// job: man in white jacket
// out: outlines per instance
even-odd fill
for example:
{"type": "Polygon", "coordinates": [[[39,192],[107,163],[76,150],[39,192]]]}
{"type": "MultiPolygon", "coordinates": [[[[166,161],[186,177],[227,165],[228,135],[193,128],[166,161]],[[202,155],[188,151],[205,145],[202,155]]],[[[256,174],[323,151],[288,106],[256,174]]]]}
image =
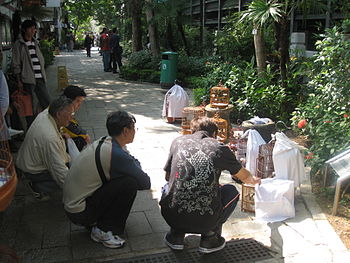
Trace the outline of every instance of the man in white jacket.
{"type": "Polygon", "coordinates": [[[67,164],[70,159],[66,149],[65,141],[60,132],[61,127],[67,126],[72,117],[74,109],[71,100],[61,96],[50,104],[49,108],[40,113],[33,122],[28,131],[18,153],[16,165],[24,174],[26,178],[30,180],[29,184],[33,191],[36,198],[41,199],[47,199],[47,194],[62,188],[65,178],[68,172],[68,168],[67,164]]]}

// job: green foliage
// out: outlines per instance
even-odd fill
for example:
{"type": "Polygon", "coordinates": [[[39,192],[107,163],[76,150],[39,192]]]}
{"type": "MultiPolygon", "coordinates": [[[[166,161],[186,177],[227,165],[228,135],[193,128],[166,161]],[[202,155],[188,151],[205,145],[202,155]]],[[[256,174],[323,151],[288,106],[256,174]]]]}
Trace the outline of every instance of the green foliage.
{"type": "Polygon", "coordinates": [[[252,24],[244,25],[246,24],[236,22],[236,20],[233,20],[226,26],[222,30],[218,31],[215,40],[215,45],[217,48],[217,55],[221,56],[226,61],[232,60],[232,58],[240,58],[244,60],[249,61],[254,54],[253,36],[251,32],[253,29],[252,24]]]}
{"type": "Polygon", "coordinates": [[[192,77],[193,76],[200,76],[205,73],[207,72],[206,62],[208,62],[209,58],[205,57],[191,57],[184,55],[180,55],[178,58],[178,64],[177,68],[179,73],[184,73],[184,76],[192,77]]]}
{"type": "MultiPolygon", "coordinates": [[[[195,88],[189,80],[191,77],[204,75],[205,74],[213,69],[213,61],[217,62],[219,58],[214,56],[202,58],[198,57],[189,57],[185,55],[180,54],[178,58],[178,62],[177,71],[178,79],[182,80],[185,84],[191,88],[195,88]]],[[[149,69],[153,71],[160,71],[161,60],[160,56],[153,56],[150,51],[146,50],[136,52],[132,53],[128,58],[128,67],[131,69],[138,70],[149,69]]]]}
{"type": "Polygon", "coordinates": [[[128,66],[130,65],[126,65],[121,68],[120,73],[120,77],[124,79],[137,81],[141,81],[155,83],[159,83],[160,81],[160,73],[161,72],[150,69],[138,69],[128,66]]]}
{"type": "Polygon", "coordinates": [[[69,21],[73,23],[75,31],[79,29],[80,25],[89,19],[92,15],[93,8],[93,2],[95,1],[89,0],[82,1],[66,0],[64,3],[64,7],[69,17],[69,21]]]}
{"type": "Polygon", "coordinates": [[[241,22],[242,21],[247,20],[252,22],[252,23],[260,28],[262,28],[266,26],[266,24],[270,23],[273,21],[279,22],[284,15],[285,17],[285,10],[283,4],[276,1],[254,0],[248,7],[248,9],[242,12],[241,22]]]}
{"type": "Polygon", "coordinates": [[[308,125],[300,131],[308,136],[312,143],[310,150],[313,158],[309,158],[309,162],[314,172],[323,166],[324,162],[340,151],[344,150],[350,143],[350,122],[349,118],[350,112],[350,92],[349,88],[350,84],[350,41],[345,41],[342,36],[338,27],[333,28],[328,30],[323,40],[317,42],[317,48],[319,52],[315,57],[313,63],[313,67],[309,75],[310,81],[308,85],[309,93],[306,102],[300,104],[294,113],[292,119],[295,125],[302,119],[307,119],[308,125]]]}
{"type": "Polygon", "coordinates": [[[350,34],[350,20],[344,20],[341,26],[342,30],[343,33],[350,34]]]}
{"type": "Polygon", "coordinates": [[[203,102],[204,101],[208,100],[209,98],[206,88],[198,87],[193,90],[193,94],[195,105],[201,105],[203,102]]]}
{"type": "Polygon", "coordinates": [[[147,50],[143,50],[141,51],[135,52],[131,54],[128,58],[128,65],[130,68],[139,69],[146,69],[159,70],[160,66],[160,56],[154,57],[156,56],[152,56],[151,52],[147,50]]]}
{"type": "Polygon", "coordinates": [[[54,40],[48,41],[50,40],[41,40],[40,43],[40,49],[43,55],[45,62],[45,66],[47,66],[53,64],[54,55],[53,53],[55,48],[54,44],[54,40]]]}
{"type": "Polygon", "coordinates": [[[186,88],[193,89],[193,96],[195,105],[200,105],[204,102],[205,102],[209,101],[209,97],[208,88],[209,87],[208,82],[208,78],[204,77],[193,76],[186,79],[185,86],[186,88]]]}
{"type": "Polygon", "coordinates": [[[209,103],[210,88],[217,85],[221,81],[224,85],[230,89],[231,102],[234,106],[233,118],[244,120],[257,115],[261,117],[268,117],[274,120],[279,120],[288,121],[297,102],[301,100],[303,92],[303,79],[307,70],[304,62],[296,63],[294,59],[295,64],[290,65],[287,83],[294,89],[290,88],[291,92],[288,94],[281,84],[278,73],[274,72],[269,65],[267,68],[267,72],[258,76],[254,64],[250,62],[220,63],[207,63],[206,66],[211,69],[207,74],[200,77],[193,77],[186,79],[188,83],[186,87],[194,89],[193,93],[196,106],[204,102],[209,103]]]}
{"type": "Polygon", "coordinates": [[[275,74],[268,65],[266,73],[262,74],[258,76],[254,66],[252,63],[246,63],[241,66],[232,66],[228,79],[225,83],[225,86],[229,87],[231,91],[231,100],[236,107],[235,108],[239,117],[237,118],[244,120],[253,117],[253,116],[268,117],[274,120],[285,120],[289,118],[289,113],[285,111],[285,105],[291,101],[291,97],[286,92],[278,80],[277,74],[275,74]]]}

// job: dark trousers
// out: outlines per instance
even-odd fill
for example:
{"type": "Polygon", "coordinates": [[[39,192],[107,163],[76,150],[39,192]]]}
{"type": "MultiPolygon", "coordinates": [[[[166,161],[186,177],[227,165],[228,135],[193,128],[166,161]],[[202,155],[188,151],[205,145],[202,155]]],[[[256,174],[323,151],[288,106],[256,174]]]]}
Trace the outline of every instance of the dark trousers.
{"type": "Polygon", "coordinates": [[[24,172],[24,176],[32,183],[32,187],[35,192],[44,193],[49,193],[54,192],[58,190],[60,190],[60,188],[56,182],[57,181],[54,181],[52,177],[48,171],[44,171],[42,172],[37,174],[33,174],[24,172]]]}
{"type": "MultiPolygon", "coordinates": [[[[210,236],[216,233],[220,235],[221,235],[222,230],[222,226],[227,220],[230,216],[236,207],[239,200],[239,195],[240,195],[235,186],[228,184],[225,185],[221,186],[220,185],[221,204],[222,202],[223,209],[222,213],[218,221],[216,226],[214,226],[212,230],[207,233],[202,233],[202,236],[210,236]]],[[[185,235],[186,234],[182,232],[175,229],[171,228],[172,235],[173,234],[181,237],[185,235]]]]}
{"type": "Polygon", "coordinates": [[[111,56],[112,66],[113,72],[117,72],[118,71],[117,69],[117,65],[118,63],[119,72],[122,66],[121,54],[120,54],[117,52],[113,52],[112,54],[111,52],[111,56]]]}
{"type": "Polygon", "coordinates": [[[86,47],[87,55],[87,57],[91,57],[91,46],[87,46],[89,47],[86,47]]]}
{"type": "Polygon", "coordinates": [[[31,93],[34,91],[37,98],[39,102],[40,106],[42,110],[46,109],[49,106],[50,102],[50,97],[48,93],[48,89],[47,88],[44,80],[42,79],[36,79],[36,83],[35,85],[31,84],[24,84],[24,89],[31,92],[31,93]]]}
{"type": "Polygon", "coordinates": [[[106,232],[111,231],[115,234],[124,234],[125,225],[137,193],[137,183],[135,179],[126,176],[119,178],[113,179],[102,186],[94,192],[94,194],[86,199],[86,207],[84,211],[79,213],[72,213],[66,212],[68,217],[74,224],[81,225],[88,227],[95,225],[103,231],[106,232]]]}

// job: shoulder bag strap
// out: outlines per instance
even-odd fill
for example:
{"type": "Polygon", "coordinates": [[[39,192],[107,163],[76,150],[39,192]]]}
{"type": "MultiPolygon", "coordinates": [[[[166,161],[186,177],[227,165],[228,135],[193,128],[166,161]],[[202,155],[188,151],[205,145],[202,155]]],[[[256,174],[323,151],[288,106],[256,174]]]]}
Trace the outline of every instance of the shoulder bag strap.
{"type": "Polygon", "coordinates": [[[105,174],[102,167],[101,160],[100,151],[101,153],[101,147],[103,143],[107,136],[105,136],[101,138],[96,149],[95,154],[95,160],[98,172],[103,184],[105,184],[107,181],[105,174]]]}

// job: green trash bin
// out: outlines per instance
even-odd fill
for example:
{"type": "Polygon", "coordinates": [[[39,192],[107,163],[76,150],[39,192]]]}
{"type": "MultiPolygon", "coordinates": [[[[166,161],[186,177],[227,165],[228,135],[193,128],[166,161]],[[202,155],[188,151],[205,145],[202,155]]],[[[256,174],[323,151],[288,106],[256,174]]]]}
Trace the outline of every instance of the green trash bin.
{"type": "Polygon", "coordinates": [[[162,52],[161,69],[160,83],[162,88],[167,88],[172,87],[177,76],[177,64],[178,54],[177,52],[173,52],[167,51],[169,52],[162,52]]]}

